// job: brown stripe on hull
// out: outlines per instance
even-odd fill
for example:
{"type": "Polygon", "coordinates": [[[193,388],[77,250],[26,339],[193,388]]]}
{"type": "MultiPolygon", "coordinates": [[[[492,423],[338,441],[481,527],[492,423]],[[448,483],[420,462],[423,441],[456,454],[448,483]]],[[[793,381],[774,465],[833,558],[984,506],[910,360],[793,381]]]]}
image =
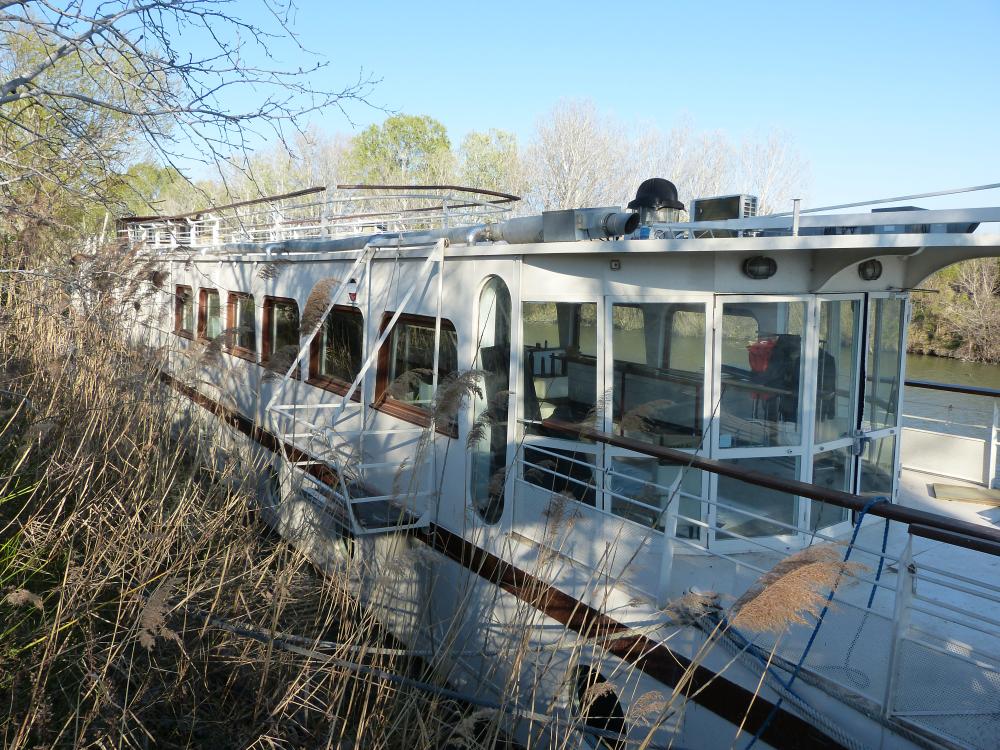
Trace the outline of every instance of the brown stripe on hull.
{"type": "MultiPolygon", "coordinates": [[[[686,691],[697,704],[736,726],[743,725],[748,737],[758,731],[774,708],[773,703],[700,665],[693,665],[690,659],[641,634],[626,635],[632,629],[442,527],[432,524],[426,529],[409,533],[474,573],[505,590],[569,629],[587,638],[615,637],[601,645],[603,649],[671,688],[687,678],[686,691]]],[[[297,461],[315,460],[309,454],[283,441],[245,416],[222,405],[166,373],[161,373],[161,379],[177,391],[246,435],[263,447],[297,461]]],[[[760,738],[773,747],[791,750],[822,748],[837,749],[843,746],[806,721],[780,708],[760,738]]],[[[333,474],[323,466],[305,466],[306,471],[329,483],[333,474]]]]}

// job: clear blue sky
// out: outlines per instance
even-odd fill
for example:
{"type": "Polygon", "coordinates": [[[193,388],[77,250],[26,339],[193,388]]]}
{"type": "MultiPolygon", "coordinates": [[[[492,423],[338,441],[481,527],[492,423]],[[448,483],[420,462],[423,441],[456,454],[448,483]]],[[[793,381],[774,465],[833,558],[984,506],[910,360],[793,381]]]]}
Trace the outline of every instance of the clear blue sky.
{"type": "MultiPolygon", "coordinates": [[[[391,2],[380,0],[350,3],[299,0],[294,26],[304,45],[330,59],[329,81],[348,81],[362,67],[381,80],[370,99],[392,110],[441,119],[457,143],[467,131],[499,127],[527,137],[535,120],[562,97],[589,98],[605,111],[626,120],[649,121],[666,130],[684,114],[701,130],[721,129],[736,138],[774,127],[790,132],[812,168],[811,205],[815,205],[1000,181],[1000,0],[936,2],[668,2],[619,4],[584,2],[391,2]]],[[[354,106],[349,111],[357,127],[381,120],[385,114],[354,106]]],[[[328,131],[352,131],[352,126],[337,112],[319,122],[328,131]]],[[[1000,190],[974,200],[1000,206],[1000,190]]],[[[292,53],[274,50],[287,63],[292,53]]]]}

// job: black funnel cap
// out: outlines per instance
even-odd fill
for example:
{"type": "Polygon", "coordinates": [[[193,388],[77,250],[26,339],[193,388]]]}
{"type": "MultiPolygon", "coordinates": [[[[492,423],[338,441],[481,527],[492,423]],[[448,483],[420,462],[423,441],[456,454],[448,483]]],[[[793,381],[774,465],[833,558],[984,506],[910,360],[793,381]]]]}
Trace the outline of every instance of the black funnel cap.
{"type": "Polygon", "coordinates": [[[647,208],[657,210],[666,208],[684,210],[685,206],[679,200],[676,186],[671,182],[663,178],[651,178],[642,182],[637,191],[635,199],[630,202],[627,207],[631,209],[647,208]]]}

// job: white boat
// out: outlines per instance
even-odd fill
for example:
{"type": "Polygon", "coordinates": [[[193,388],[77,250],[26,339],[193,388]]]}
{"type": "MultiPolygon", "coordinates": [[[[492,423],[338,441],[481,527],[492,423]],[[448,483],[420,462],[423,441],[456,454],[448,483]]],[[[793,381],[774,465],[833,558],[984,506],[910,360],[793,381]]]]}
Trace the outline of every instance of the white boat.
{"type": "MultiPolygon", "coordinates": [[[[119,230],[145,258],[149,289],[163,302],[142,310],[141,338],[171,350],[164,377],[204,423],[208,442],[258,454],[266,464],[259,495],[271,522],[326,569],[353,567],[358,594],[378,606],[383,623],[413,648],[448,655],[443,668],[451,687],[484,706],[502,698],[509,732],[532,745],[699,747],[996,748],[1000,743],[1000,534],[995,511],[929,499],[916,474],[899,475],[909,295],[930,273],[962,259],[1000,255],[1000,208],[807,211],[756,217],[752,195],[696,200],[685,223],[673,184],[651,179],[628,208],[587,208],[505,219],[514,196],[446,186],[319,189],[182,216],[126,219],[119,230]],[[786,555],[830,540],[865,569],[844,576],[823,616],[789,626],[782,636],[750,633],[726,620],[729,605],[786,555]],[[696,613],[668,603],[706,601],[696,613]]],[[[988,482],[996,468],[994,428],[986,448],[988,482]]]]}

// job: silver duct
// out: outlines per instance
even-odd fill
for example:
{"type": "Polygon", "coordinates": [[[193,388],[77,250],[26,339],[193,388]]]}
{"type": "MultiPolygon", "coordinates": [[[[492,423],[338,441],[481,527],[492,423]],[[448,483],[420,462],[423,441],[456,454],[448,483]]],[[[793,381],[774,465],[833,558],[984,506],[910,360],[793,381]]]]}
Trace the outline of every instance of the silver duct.
{"type": "MultiPolygon", "coordinates": [[[[528,244],[605,239],[630,235],[639,226],[639,214],[621,211],[618,207],[575,209],[544,212],[540,215],[512,218],[495,224],[353,236],[344,238],[287,240],[266,244],[263,249],[267,254],[292,251],[333,252],[360,250],[369,244],[384,246],[418,244],[429,244],[445,238],[450,244],[469,245],[484,241],[503,242],[510,244],[528,244]]],[[[245,253],[260,253],[262,247],[257,243],[231,243],[224,247],[231,251],[245,253]]]]}

